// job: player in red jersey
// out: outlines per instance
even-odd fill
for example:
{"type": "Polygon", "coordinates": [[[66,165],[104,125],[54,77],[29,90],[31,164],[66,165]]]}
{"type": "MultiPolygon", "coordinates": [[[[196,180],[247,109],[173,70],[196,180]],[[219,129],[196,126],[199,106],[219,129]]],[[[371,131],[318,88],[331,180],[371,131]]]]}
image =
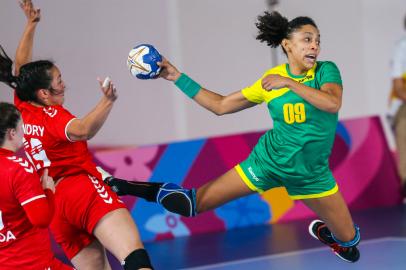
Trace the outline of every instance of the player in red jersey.
{"type": "Polygon", "coordinates": [[[49,175],[56,179],[55,206],[55,216],[50,227],[55,239],[61,246],[67,256],[77,269],[110,269],[105,252],[105,247],[120,261],[125,269],[152,269],[148,255],[143,246],[136,226],[129,212],[110,187],[104,184],[88,150],[86,141],[94,136],[102,126],[107,118],[117,97],[116,90],[111,82],[104,86],[100,83],[103,96],[97,105],[84,118],[77,118],[62,106],[64,102],[65,86],[59,69],[50,61],[31,61],[34,33],[40,18],[40,10],[34,8],[31,1],[27,0],[20,4],[28,19],[26,27],[16,52],[15,75],[12,74],[12,62],[2,49],[0,57],[0,80],[15,88],[15,103],[23,117],[24,144],[27,155],[41,174],[45,168],[49,168],[49,175]]]}
{"type": "Polygon", "coordinates": [[[27,160],[15,156],[15,151],[21,147],[23,135],[20,113],[14,105],[2,102],[0,106],[0,181],[1,190],[0,203],[0,269],[7,270],[23,269],[28,270],[63,270],[74,269],[56,259],[52,253],[50,240],[47,228],[52,219],[54,206],[54,183],[52,178],[47,175],[48,171],[44,169],[44,175],[39,179],[38,175],[32,166],[27,160]]]}

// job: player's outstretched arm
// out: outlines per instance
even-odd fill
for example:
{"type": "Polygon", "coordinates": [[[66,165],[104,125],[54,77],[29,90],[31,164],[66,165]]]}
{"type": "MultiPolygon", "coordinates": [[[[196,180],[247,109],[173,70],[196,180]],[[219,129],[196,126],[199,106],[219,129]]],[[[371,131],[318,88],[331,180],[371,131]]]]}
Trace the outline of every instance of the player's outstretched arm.
{"type": "Polygon", "coordinates": [[[20,41],[16,51],[15,68],[14,72],[16,76],[18,75],[20,70],[21,66],[31,61],[32,57],[34,39],[35,31],[37,25],[41,18],[40,9],[35,8],[31,0],[20,1],[20,6],[24,13],[27,19],[27,23],[20,41]]]}
{"type": "Polygon", "coordinates": [[[103,93],[103,96],[97,105],[84,117],[80,119],[75,119],[68,125],[67,130],[67,134],[70,139],[74,141],[79,141],[88,140],[92,138],[98,132],[105,122],[112,108],[114,103],[118,96],[116,90],[115,86],[106,77],[104,83],[98,79],[99,81],[100,87],[103,93]]]}
{"type": "Polygon", "coordinates": [[[198,104],[217,115],[222,115],[236,112],[258,105],[249,101],[242,95],[241,91],[237,91],[226,96],[224,96],[204,88],[190,78],[185,74],[179,72],[176,67],[171,64],[168,60],[164,58],[162,63],[158,63],[162,68],[160,76],[166,80],[173,81],[177,87],[189,97],[195,100],[198,104]]]}

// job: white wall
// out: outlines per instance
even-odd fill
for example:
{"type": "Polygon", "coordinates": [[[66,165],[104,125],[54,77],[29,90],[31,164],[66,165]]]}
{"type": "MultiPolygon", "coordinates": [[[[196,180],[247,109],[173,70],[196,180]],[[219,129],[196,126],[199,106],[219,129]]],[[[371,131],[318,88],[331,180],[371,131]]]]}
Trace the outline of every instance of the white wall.
{"type": "MultiPolygon", "coordinates": [[[[111,115],[103,128],[93,140],[92,144],[138,145],[270,128],[271,124],[265,105],[232,115],[217,117],[197,106],[165,80],[142,81],[131,77],[125,65],[127,53],[134,46],[140,43],[151,43],[182,70],[204,86],[223,94],[238,90],[252,83],[271,65],[271,54],[269,48],[255,40],[256,29],[254,24],[257,16],[267,8],[265,0],[145,0],[96,0],[78,1],[36,0],[36,4],[42,9],[42,19],[36,35],[35,59],[52,58],[60,68],[67,86],[66,107],[79,116],[85,115],[100,97],[95,77],[110,75],[117,86],[120,96],[111,115]]],[[[402,0],[381,1],[375,0],[288,0],[280,0],[278,10],[290,19],[302,15],[313,17],[320,29],[322,40],[322,52],[319,60],[329,59],[336,62],[341,70],[344,82],[344,101],[340,117],[345,118],[384,113],[389,85],[389,61],[394,42],[403,34],[402,22],[406,11],[406,2],[402,0]]],[[[2,0],[0,6],[0,43],[12,57],[26,21],[14,0],[2,0]]],[[[0,100],[11,101],[11,94],[5,85],[0,84],[0,100]]],[[[285,61],[281,55],[278,61],[285,61]]]]}

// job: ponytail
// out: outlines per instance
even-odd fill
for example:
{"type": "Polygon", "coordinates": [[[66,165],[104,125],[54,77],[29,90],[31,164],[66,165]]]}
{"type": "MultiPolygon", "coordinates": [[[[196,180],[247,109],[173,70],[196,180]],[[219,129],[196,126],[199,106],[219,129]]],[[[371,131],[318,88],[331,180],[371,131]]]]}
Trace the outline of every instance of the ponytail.
{"type": "Polygon", "coordinates": [[[40,89],[50,89],[52,80],[51,71],[54,66],[54,62],[47,60],[43,60],[31,62],[20,67],[19,77],[13,76],[12,69],[13,62],[8,56],[0,44],[0,81],[5,83],[15,90],[17,95],[20,100],[25,101],[33,101],[38,102],[36,92],[40,89]]]}
{"type": "Polygon", "coordinates": [[[278,11],[274,11],[270,13],[266,12],[262,15],[258,16],[258,20],[255,26],[258,28],[259,32],[256,39],[262,42],[266,42],[269,47],[275,48],[281,44],[282,40],[286,38],[289,39],[292,33],[300,28],[304,25],[311,25],[317,28],[317,26],[311,18],[307,17],[297,17],[290,21],[285,17],[283,17],[278,11]]]}
{"type": "Polygon", "coordinates": [[[5,52],[2,46],[0,44],[0,81],[5,83],[8,85],[13,88],[18,88],[17,77],[13,76],[12,72],[12,68],[13,62],[8,56],[5,52]]]}
{"type": "Polygon", "coordinates": [[[269,47],[275,48],[280,45],[283,39],[287,37],[289,24],[288,19],[276,11],[271,12],[273,13],[265,12],[263,16],[258,16],[258,21],[255,26],[260,30],[256,38],[262,42],[266,42],[269,47]]]}

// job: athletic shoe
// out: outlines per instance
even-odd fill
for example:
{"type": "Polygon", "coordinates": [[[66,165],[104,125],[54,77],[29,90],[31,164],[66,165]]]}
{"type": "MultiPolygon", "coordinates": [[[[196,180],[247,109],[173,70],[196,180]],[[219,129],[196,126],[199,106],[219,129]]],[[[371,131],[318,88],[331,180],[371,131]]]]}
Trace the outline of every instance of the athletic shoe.
{"type": "Polygon", "coordinates": [[[349,262],[353,263],[359,260],[360,256],[359,250],[355,247],[342,247],[334,240],[330,231],[327,227],[325,223],[320,220],[313,220],[309,226],[309,232],[312,237],[319,240],[324,244],[329,246],[336,255],[343,260],[349,262]]]}

